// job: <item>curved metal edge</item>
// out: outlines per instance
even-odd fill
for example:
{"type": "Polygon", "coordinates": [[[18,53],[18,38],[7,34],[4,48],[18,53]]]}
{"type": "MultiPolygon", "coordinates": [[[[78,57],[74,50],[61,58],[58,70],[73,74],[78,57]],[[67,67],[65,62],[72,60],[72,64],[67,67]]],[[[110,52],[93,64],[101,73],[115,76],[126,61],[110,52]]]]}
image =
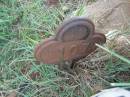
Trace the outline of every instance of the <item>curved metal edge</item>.
{"type": "Polygon", "coordinates": [[[106,36],[104,34],[95,32],[94,37],[93,35],[93,40],[95,43],[102,44],[106,43],[106,36]]]}
{"type": "Polygon", "coordinates": [[[40,58],[39,57],[42,52],[40,52],[43,46],[49,45],[48,44],[48,43],[55,40],[55,37],[51,37],[47,39],[46,39],[43,41],[37,44],[35,48],[34,49],[34,57],[37,58],[35,59],[39,61],[40,58]]]}
{"type": "Polygon", "coordinates": [[[90,25],[89,26],[88,28],[90,29],[90,35],[87,37],[91,37],[93,34],[95,30],[95,27],[92,21],[84,17],[82,17],[76,16],[78,17],[73,17],[64,21],[58,28],[56,31],[57,32],[56,35],[56,40],[61,41],[62,41],[62,38],[60,38],[64,36],[63,35],[67,29],[65,28],[68,28],[73,27],[71,26],[76,25],[80,23],[83,24],[81,23],[86,23],[86,26],[90,25]],[[69,27],[69,26],[70,26],[71,27],[69,27]]]}

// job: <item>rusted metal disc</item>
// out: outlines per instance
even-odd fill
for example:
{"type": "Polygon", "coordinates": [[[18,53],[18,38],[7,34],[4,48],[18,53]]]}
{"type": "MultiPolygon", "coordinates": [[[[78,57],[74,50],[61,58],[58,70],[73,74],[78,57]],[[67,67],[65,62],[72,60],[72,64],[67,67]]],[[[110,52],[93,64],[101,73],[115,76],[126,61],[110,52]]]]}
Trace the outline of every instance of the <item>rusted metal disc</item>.
{"type": "Polygon", "coordinates": [[[93,41],[96,43],[100,44],[104,44],[106,42],[106,38],[104,34],[100,33],[98,33],[96,32],[93,37],[93,41]]]}
{"type": "Polygon", "coordinates": [[[94,26],[94,25],[91,21],[86,18],[76,17],[74,17],[70,19],[65,21],[59,28],[57,31],[56,38],[58,41],[64,41],[62,42],[73,41],[80,40],[89,39],[89,36],[90,38],[93,34],[95,29],[94,26]]]}
{"type": "Polygon", "coordinates": [[[55,39],[55,37],[51,37],[51,38],[46,39],[38,44],[37,45],[35,48],[34,53],[35,58],[39,61],[41,60],[41,55],[45,53],[42,52],[42,48],[43,50],[45,45],[46,46],[49,42],[49,45],[51,41],[52,43],[55,39]]]}
{"type": "Polygon", "coordinates": [[[51,41],[50,41],[43,45],[38,48],[40,49],[36,49],[36,54],[35,56],[37,60],[46,64],[55,64],[59,63],[63,61],[70,61],[74,59],[76,59],[80,57],[81,58],[89,54],[88,49],[87,51],[88,44],[86,44],[86,40],[82,40],[69,42],[61,42],[53,40],[51,41]]]}

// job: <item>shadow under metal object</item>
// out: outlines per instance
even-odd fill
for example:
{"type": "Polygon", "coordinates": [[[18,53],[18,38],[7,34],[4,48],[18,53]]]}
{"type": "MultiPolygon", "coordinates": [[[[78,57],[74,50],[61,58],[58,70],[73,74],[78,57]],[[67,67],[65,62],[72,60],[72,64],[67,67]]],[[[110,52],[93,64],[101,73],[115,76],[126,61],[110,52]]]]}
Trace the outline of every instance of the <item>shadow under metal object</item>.
{"type": "Polygon", "coordinates": [[[98,33],[95,31],[95,27],[93,23],[88,19],[84,17],[74,17],[67,20],[63,21],[63,23],[58,27],[56,35],[50,38],[46,39],[42,42],[38,44],[37,45],[35,49],[35,57],[37,60],[46,64],[58,64],[62,62],[63,61],[71,61],[79,59],[85,57],[95,50],[97,48],[95,44],[95,43],[102,44],[106,42],[106,38],[104,34],[100,33],[98,33]]]}

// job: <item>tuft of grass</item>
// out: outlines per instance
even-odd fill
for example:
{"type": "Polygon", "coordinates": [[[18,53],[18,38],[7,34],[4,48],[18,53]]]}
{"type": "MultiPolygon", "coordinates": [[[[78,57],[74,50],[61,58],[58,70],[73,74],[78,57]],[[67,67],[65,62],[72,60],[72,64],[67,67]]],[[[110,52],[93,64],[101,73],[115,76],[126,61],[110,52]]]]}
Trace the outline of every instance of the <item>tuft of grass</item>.
{"type": "MultiPolygon", "coordinates": [[[[29,0],[31,1],[25,0],[1,0],[0,3],[0,57],[0,89],[1,93],[3,93],[7,94],[13,91],[17,92],[18,96],[31,97],[35,96],[36,97],[50,97],[54,96],[59,97],[70,97],[79,96],[79,97],[84,95],[89,97],[90,95],[90,91],[88,87],[87,86],[83,88],[82,87],[82,83],[80,83],[79,79],[75,80],[74,79],[74,77],[64,72],[58,70],[56,66],[37,63],[35,59],[33,53],[36,43],[43,39],[55,34],[55,30],[57,27],[63,20],[67,15],[68,13],[67,14],[61,5],[60,5],[56,7],[50,8],[45,4],[45,0],[29,0]],[[70,79],[73,79],[72,83],[70,79]],[[60,75],[64,75],[63,77],[60,75]]],[[[66,3],[64,6],[73,8],[73,5],[66,3]]]]}
{"type": "Polygon", "coordinates": [[[109,49],[102,46],[98,44],[95,45],[100,48],[114,56],[127,63],[130,64],[130,60],[118,54],[111,50],[109,50],[109,49]]]}

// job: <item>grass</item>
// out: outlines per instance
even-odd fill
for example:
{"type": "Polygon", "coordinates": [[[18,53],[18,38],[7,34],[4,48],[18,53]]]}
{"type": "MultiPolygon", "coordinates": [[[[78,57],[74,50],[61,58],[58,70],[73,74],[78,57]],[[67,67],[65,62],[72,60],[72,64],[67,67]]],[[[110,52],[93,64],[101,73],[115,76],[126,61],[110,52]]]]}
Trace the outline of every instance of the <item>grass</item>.
{"type": "MultiPolygon", "coordinates": [[[[79,1],[78,1],[72,5],[70,2],[66,3],[61,3],[61,6],[56,7],[52,8],[48,8],[45,4],[44,6],[45,1],[43,0],[0,0],[0,91],[3,93],[7,93],[7,94],[13,91],[17,91],[18,95],[22,95],[25,97],[81,97],[89,97],[91,96],[93,92],[91,86],[88,85],[88,86],[83,83],[80,78],[75,78],[74,76],[70,75],[65,72],[58,70],[56,66],[47,65],[45,64],[41,64],[37,62],[36,61],[34,57],[34,50],[36,43],[42,40],[43,39],[55,34],[55,30],[59,24],[77,8],[81,8],[77,14],[75,15],[80,15],[82,12],[82,8],[84,7],[81,7],[79,1]],[[78,2],[79,6],[76,5],[78,2]],[[73,78],[73,82],[71,81],[73,78]],[[60,76],[63,75],[65,76],[60,76]]],[[[114,63],[110,60],[111,61],[107,62],[106,63],[105,71],[106,70],[105,80],[109,82],[124,82],[124,80],[120,78],[115,78],[116,75],[121,72],[129,72],[130,66],[123,62],[123,60],[126,61],[126,59],[121,60],[123,58],[118,56],[121,59],[118,61],[114,63]]],[[[127,60],[127,63],[129,64],[129,60],[127,60]]],[[[118,55],[116,54],[114,53],[114,55],[118,55]]]]}

